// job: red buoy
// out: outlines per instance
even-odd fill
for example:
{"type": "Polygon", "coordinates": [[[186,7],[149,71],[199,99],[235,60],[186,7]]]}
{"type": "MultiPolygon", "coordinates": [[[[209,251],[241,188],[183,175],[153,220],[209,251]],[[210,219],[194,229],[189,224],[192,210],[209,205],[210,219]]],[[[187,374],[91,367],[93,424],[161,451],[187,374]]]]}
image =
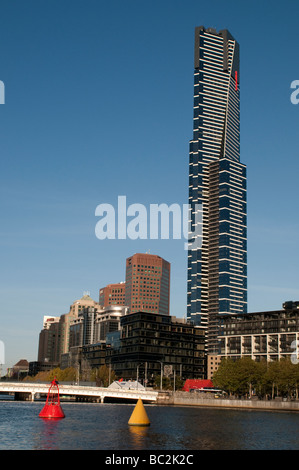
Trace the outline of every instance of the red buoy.
{"type": "Polygon", "coordinates": [[[60,419],[65,417],[64,413],[60,405],[60,403],[58,383],[55,377],[54,379],[51,383],[48,393],[46,403],[45,405],[39,414],[39,417],[43,418],[56,419],[60,419]]]}

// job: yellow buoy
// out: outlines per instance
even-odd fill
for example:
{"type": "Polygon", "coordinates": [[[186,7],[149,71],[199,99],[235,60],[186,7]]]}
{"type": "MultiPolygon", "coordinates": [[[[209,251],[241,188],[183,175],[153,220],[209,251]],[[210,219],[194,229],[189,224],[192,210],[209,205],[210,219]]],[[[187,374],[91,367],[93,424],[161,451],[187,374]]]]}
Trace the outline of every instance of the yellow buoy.
{"type": "Polygon", "coordinates": [[[149,426],[150,422],[143,404],[142,400],[139,398],[131,416],[128,422],[129,425],[140,426],[149,426]]]}

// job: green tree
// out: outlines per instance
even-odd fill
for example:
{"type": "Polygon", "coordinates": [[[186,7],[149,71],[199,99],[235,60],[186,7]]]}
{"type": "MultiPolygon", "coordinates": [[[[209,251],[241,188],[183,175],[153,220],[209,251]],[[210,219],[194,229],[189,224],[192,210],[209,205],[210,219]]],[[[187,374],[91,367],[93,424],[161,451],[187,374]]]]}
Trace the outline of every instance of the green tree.
{"type": "Polygon", "coordinates": [[[260,390],[261,378],[266,369],[265,364],[257,362],[252,359],[248,357],[243,357],[236,362],[237,372],[239,383],[240,385],[239,390],[239,394],[252,396],[254,390],[255,391],[260,390]]]}
{"type": "MultiPolygon", "coordinates": [[[[183,387],[185,382],[181,376],[177,375],[175,377],[175,391],[183,390],[182,389],[183,387]]],[[[174,376],[172,379],[172,386],[174,389],[174,376]]]]}
{"type": "Polygon", "coordinates": [[[294,397],[298,399],[299,391],[299,364],[293,364],[289,358],[284,358],[278,361],[268,362],[264,361],[256,362],[249,358],[245,357],[235,361],[231,359],[223,359],[218,369],[213,376],[213,382],[215,386],[227,392],[231,395],[234,394],[250,396],[255,389],[258,396],[264,396],[269,395],[272,399],[276,396],[294,397]]]}
{"type": "Polygon", "coordinates": [[[102,387],[108,387],[113,381],[117,379],[116,375],[114,371],[109,369],[106,365],[104,365],[100,367],[95,369],[92,369],[91,374],[91,380],[96,382],[96,385],[102,387]]]}
{"type": "Polygon", "coordinates": [[[218,369],[213,376],[213,383],[215,387],[225,391],[231,395],[238,393],[240,387],[238,373],[237,369],[236,362],[229,358],[224,358],[221,363],[218,369]]]}
{"type": "Polygon", "coordinates": [[[297,399],[299,398],[299,364],[293,364],[293,366],[291,372],[291,381],[292,379],[294,397],[297,399]]]}
{"type": "Polygon", "coordinates": [[[283,392],[284,386],[284,381],[283,383],[284,377],[283,370],[285,364],[280,361],[274,361],[268,363],[267,371],[266,371],[264,379],[269,393],[272,399],[276,396],[280,396],[283,392]]]}
{"type": "Polygon", "coordinates": [[[257,369],[256,371],[257,375],[256,380],[256,386],[255,384],[256,390],[256,394],[261,397],[265,396],[267,392],[264,381],[264,377],[266,373],[267,369],[267,360],[263,360],[259,362],[256,362],[257,369]]]}
{"type": "Polygon", "coordinates": [[[71,367],[64,369],[56,368],[49,371],[41,372],[40,372],[33,377],[28,377],[27,376],[26,381],[37,382],[50,382],[55,378],[56,378],[58,382],[70,381],[71,382],[75,380],[76,378],[76,370],[77,369],[71,367]]]}

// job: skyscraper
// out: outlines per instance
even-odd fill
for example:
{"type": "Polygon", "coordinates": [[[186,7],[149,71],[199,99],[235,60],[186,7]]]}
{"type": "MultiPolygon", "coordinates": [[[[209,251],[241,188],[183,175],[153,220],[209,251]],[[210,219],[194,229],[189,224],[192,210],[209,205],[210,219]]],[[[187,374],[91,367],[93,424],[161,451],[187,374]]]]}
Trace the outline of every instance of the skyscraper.
{"type": "Polygon", "coordinates": [[[139,311],[169,315],[170,283],[170,263],[159,256],[146,253],[138,253],[126,259],[126,283],[125,304],[130,310],[130,314],[139,311]]]}
{"type": "Polygon", "coordinates": [[[116,284],[110,284],[100,289],[99,294],[99,303],[102,307],[106,307],[110,305],[115,305],[124,306],[125,304],[125,285],[124,281],[116,284]]]}
{"type": "Polygon", "coordinates": [[[194,101],[193,138],[190,142],[189,173],[189,204],[191,208],[191,233],[192,239],[188,247],[187,318],[195,323],[207,327],[207,352],[217,352],[218,348],[219,314],[247,313],[247,223],[246,192],[246,166],[240,162],[240,90],[239,45],[227,30],[217,31],[212,28],[206,29],[202,26],[195,28],[194,101]]]}

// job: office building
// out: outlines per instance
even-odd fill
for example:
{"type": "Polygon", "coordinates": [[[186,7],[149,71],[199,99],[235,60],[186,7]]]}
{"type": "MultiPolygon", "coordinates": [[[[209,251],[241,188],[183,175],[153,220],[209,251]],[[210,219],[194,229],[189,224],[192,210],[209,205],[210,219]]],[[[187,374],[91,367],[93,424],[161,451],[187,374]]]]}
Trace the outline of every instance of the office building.
{"type": "Polygon", "coordinates": [[[85,308],[79,313],[78,317],[73,320],[70,325],[70,347],[81,346],[92,344],[102,341],[106,341],[106,337],[108,333],[112,333],[120,329],[120,320],[122,316],[127,314],[128,308],[121,306],[108,306],[103,308],[97,307],[89,307],[85,308]]]}
{"type": "Polygon", "coordinates": [[[70,325],[78,319],[80,313],[84,311],[87,307],[95,307],[99,305],[91,298],[88,292],[85,292],[81,298],[73,302],[69,309],[69,313],[54,317],[55,316],[44,316],[43,321],[43,328],[39,335],[38,354],[38,358],[34,366],[36,371],[46,370],[58,366],[61,360],[61,356],[69,351],[70,343],[70,325]]]}
{"type": "Polygon", "coordinates": [[[128,313],[128,308],[123,306],[116,305],[112,305],[98,310],[95,320],[95,341],[106,341],[108,334],[113,333],[120,330],[120,323],[121,317],[128,313]]]}
{"type": "Polygon", "coordinates": [[[170,263],[159,256],[146,253],[138,253],[126,259],[126,282],[125,305],[129,307],[130,313],[140,311],[163,314],[169,315],[170,283],[170,263]]]}
{"type": "Polygon", "coordinates": [[[120,282],[122,283],[110,284],[105,287],[100,289],[99,294],[99,303],[101,307],[106,307],[110,305],[115,305],[124,306],[125,304],[125,282],[120,282]]]}
{"type": "MultiPolygon", "coordinates": [[[[61,316],[60,319],[60,355],[68,353],[70,346],[70,326],[79,319],[81,314],[89,308],[96,308],[100,305],[91,298],[89,292],[84,292],[83,296],[79,299],[73,302],[70,308],[69,313],[61,316]]],[[[85,335],[89,334],[85,330],[85,335]]]]}
{"type": "Polygon", "coordinates": [[[142,312],[137,312],[121,317],[120,341],[115,341],[116,346],[106,349],[107,356],[106,360],[118,377],[129,379],[135,379],[138,371],[138,377],[149,381],[153,377],[161,374],[171,376],[180,376],[185,379],[190,378],[205,378],[204,329],[200,327],[196,327],[185,320],[167,315],[142,312]]]}
{"type": "Polygon", "coordinates": [[[82,361],[88,363],[89,367],[99,367],[105,363],[105,354],[107,337],[120,330],[120,320],[122,316],[127,314],[128,308],[121,306],[108,306],[103,308],[99,307],[86,307],[79,313],[78,317],[73,320],[70,325],[70,334],[69,349],[68,353],[62,355],[62,369],[77,364],[83,367],[82,361]]]}
{"type": "Polygon", "coordinates": [[[85,308],[90,307],[95,307],[99,305],[97,302],[90,297],[90,293],[86,290],[81,298],[73,302],[71,306],[69,311],[73,316],[78,317],[79,313],[85,308]]]}
{"type": "Polygon", "coordinates": [[[193,137],[190,143],[189,172],[189,204],[191,208],[188,254],[187,309],[187,318],[196,324],[204,326],[207,331],[207,353],[218,353],[219,314],[243,314],[247,312],[247,219],[246,196],[246,166],[240,162],[240,90],[239,45],[227,30],[217,31],[211,28],[207,29],[201,26],[195,29],[194,100],[193,137]]]}

